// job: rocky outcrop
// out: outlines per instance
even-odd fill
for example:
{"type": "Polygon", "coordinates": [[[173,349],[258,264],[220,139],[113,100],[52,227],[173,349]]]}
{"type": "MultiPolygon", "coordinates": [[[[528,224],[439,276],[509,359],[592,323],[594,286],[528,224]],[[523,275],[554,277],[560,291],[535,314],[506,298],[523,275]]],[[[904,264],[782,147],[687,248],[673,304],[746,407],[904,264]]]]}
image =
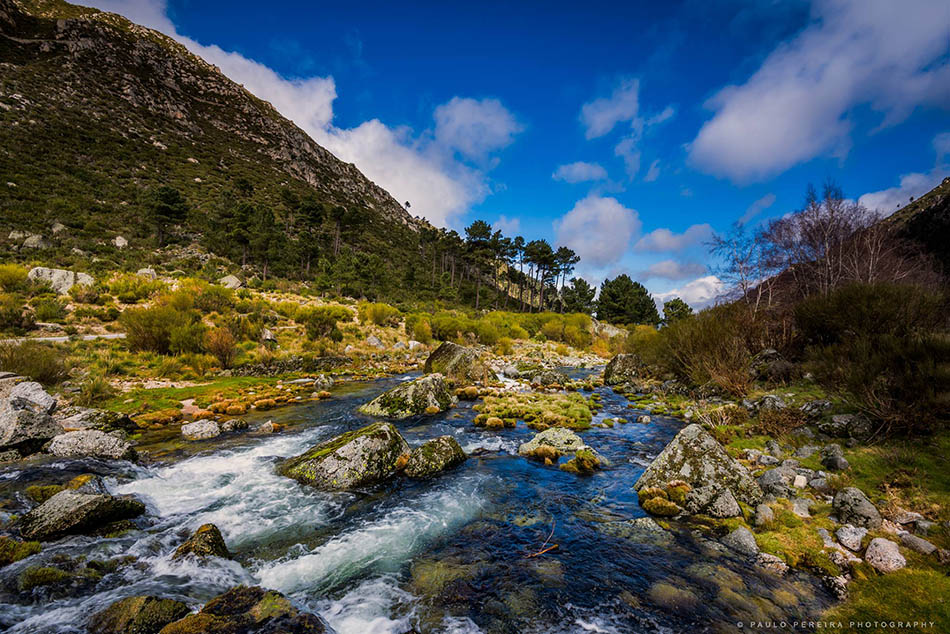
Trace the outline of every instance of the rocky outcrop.
{"type": "Polygon", "coordinates": [[[221,429],[217,422],[207,419],[204,419],[185,424],[181,426],[181,433],[184,438],[188,440],[202,440],[216,437],[221,434],[221,429]]]}
{"type": "Polygon", "coordinates": [[[169,624],[160,630],[161,634],[231,633],[278,634],[325,634],[331,631],[318,616],[298,611],[284,595],[278,592],[257,587],[240,586],[232,589],[208,602],[200,611],[169,624]]]}
{"type": "Polygon", "coordinates": [[[425,374],[439,373],[446,377],[463,383],[484,382],[492,380],[494,376],[488,366],[482,359],[478,351],[450,342],[443,342],[427,359],[424,366],[425,374]]]}
{"type": "Polygon", "coordinates": [[[238,289],[243,287],[244,283],[240,279],[233,275],[228,275],[223,277],[218,280],[218,284],[226,288],[231,289],[238,289]]]}
{"type": "Polygon", "coordinates": [[[754,506],[762,499],[762,491],[745,467],[730,457],[718,442],[698,424],[692,424],[681,430],[644,472],[633,487],[638,491],[647,487],[665,488],[668,483],[679,480],[685,482],[693,489],[710,486],[719,489],[729,489],[736,500],[754,506]]]}
{"type": "Polygon", "coordinates": [[[174,559],[180,559],[190,555],[200,558],[215,557],[230,559],[231,555],[220,531],[214,524],[208,523],[198,528],[192,536],[178,547],[172,557],[174,559]]]}
{"type": "Polygon", "coordinates": [[[39,407],[48,414],[53,414],[57,407],[57,400],[45,391],[40,383],[31,381],[24,381],[13,386],[9,393],[9,399],[19,398],[31,402],[39,407]]]}
{"type": "Polygon", "coordinates": [[[636,380],[638,376],[642,363],[638,355],[632,354],[618,354],[608,363],[604,371],[604,383],[607,385],[617,385],[636,380]]]}
{"type": "Polygon", "coordinates": [[[114,602],[108,607],[92,616],[88,624],[89,634],[157,634],[165,626],[184,617],[190,613],[190,609],[186,604],[176,600],[159,598],[152,596],[133,596],[114,602]]]}
{"type": "Polygon", "coordinates": [[[449,434],[431,440],[412,450],[404,467],[403,474],[412,478],[422,478],[429,477],[463,463],[468,458],[455,438],[449,434]]]}
{"type": "Polygon", "coordinates": [[[448,388],[442,374],[432,374],[399,385],[360,407],[359,411],[366,415],[397,419],[402,419],[433,412],[428,408],[435,408],[435,412],[450,409],[457,401],[448,388]]]}
{"type": "Polygon", "coordinates": [[[45,408],[31,401],[19,398],[8,398],[0,401],[0,452],[15,450],[24,455],[38,451],[44,444],[55,436],[63,432],[62,427],[54,421],[45,408]]]}
{"type": "Polygon", "coordinates": [[[529,441],[520,445],[519,450],[519,455],[531,455],[542,446],[550,447],[560,453],[570,453],[589,448],[578,435],[570,430],[559,427],[552,427],[537,434],[529,441]]]}
{"type": "Polygon", "coordinates": [[[95,430],[108,433],[118,431],[128,433],[133,433],[138,429],[133,420],[126,414],[105,410],[90,408],[69,407],[57,413],[59,423],[65,431],[72,431],[95,430]]]}
{"type": "Polygon", "coordinates": [[[54,456],[66,458],[87,457],[134,461],[138,455],[132,444],[114,435],[95,430],[65,432],[53,438],[46,450],[54,456]]]}
{"type": "Polygon", "coordinates": [[[838,492],[833,499],[832,506],[837,515],[839,522],[873,530],[880,528],[882,524],[882,519],[878,510],[870,501],[861,490],[854,487],[847,487],[838,492]]]}
{"type": "Polygon", "coordinates": [[[68,270],[45,268],[47,267],[35,267],[29,271],[28,276],[30,280],[49,283],[55,292],[61,295],[67,294],[70,288],[75,285],[88,286],[92,286],[95,282],[91,276],[85,273],[78,273],[68,270]]]}
{"type": "Polygon", "coordinates": [[[103,493],[88,493],[81,490],[68,489],[58,493],[42,504],[24,515],[18,523],[19,533],[26,539],[44,541],[51,541],[68,535],[93,533],[111,523],[133,518],[145,512],[145,505],[129,496],[114,496],[103,493]]]}
{"type": "Polygon", "coordinates": [[[753,534],[747,527],[739,527],[721,539],[722,543],[740,554],[751,557],[755,556],[760,552],[753,534]]]}
{"type": "Polygon", "coordinates": [[[327,490],[345,490],[372,485],[390,478],[395,473],[398,458],[409,451],[408,445],[391,423],[377,422],[355,431],[349,432],[317,445],[301,455],[282,461],[278,466],[278,473],[315,487],[327,490]]]}

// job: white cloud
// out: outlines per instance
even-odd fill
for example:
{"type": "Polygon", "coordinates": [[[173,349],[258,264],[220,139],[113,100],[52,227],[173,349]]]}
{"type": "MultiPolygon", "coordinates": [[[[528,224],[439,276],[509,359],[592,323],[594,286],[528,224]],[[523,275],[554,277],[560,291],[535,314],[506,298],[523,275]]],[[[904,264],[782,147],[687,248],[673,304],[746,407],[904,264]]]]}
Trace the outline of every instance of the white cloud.
{"type": "Polygon", "coordinates": [[[444,147],[451,148],[470,158],[483,159],[491,152],[502,149],[512,143],[516,134],[523,130],[522,126],[508,110],[496,99],[477,99],[453,97],[450,101],[436,108],[434,114],[436,124],[435,131],[435,140],[444,147]]]}
{"type": "Polygon", "coordinates": [[[234,52],[228,52],[215,45],[204,45],[179,34],[168,17],[166,0],[89,0],[86,4],[123,15],[135,22],[160,31],[180,42],[192,52],[220,68],[224,74],[260,98],[268,101],[283,115],[298,125],[314,139],[344,161],[354,163],[370,179],[394,196],[395,200],[411,202],[413,212],[440,226],[447,226],[490,193],[485,172],[493,164],[486,161],[488,154],[507,146],[521,129],[520,123],[495,99],[476,100],[456,97],[435,109],[434,130],[415,134],[407,128],[390,128],[375,118],[350,129],[333,126],[333,103],[337,96],[333,77],[284,78],[268,67],[234,52]],[[463,157],[484,164],[480,169],[454,157],[456,152],[463,157]]]}
{"type": "Polygon", "coordinates": [[[638,273],[637,278],[645,280],[653,278],[672,280],[675,281],[698,276],[706,272],[705,265],[695,262],[690,262],[682,263],[671,259],[667,259],[653,264],[646,269],[638,273]]]}
{"type": "Polygon", "coordinates": [[[602,166],[596,163],[580,162],[571,163],[559,166],[552,175],[553,180],[563,181],[569,183],[577,183],[581,182],[602,180],[607,178],[607,172],[602,166]]]}
{"type": "Polygon", "coordinates": [[[492,225],[492,229],[501,231],[505,236],[512,237],[516,236],[520,230],[520,217],[509,218],[502,214],[498,218],[492,225]]]}
{"type": "Polygon", "coordinates": [[[742,183],[765,179],[794,165],[825,154],[845,155],[849,148],[852,125],[848,115],[855,107],[866,104],[884,115],[882,126],[898,124],[920,105],[947,107],[950,102],[950,64],[946,57],[950,28],[950,5],[944,0],[905,0],[901,2],[858,0],[815,0],[811,24],[792,39],[778,45],[745,84],[727,86],[706,103],[716,114],[704,124],[689,150],[690,162],[709,173],[742,183]]]}
{"type": "Polygon", "coordinates": [[[723,282],[716,275],[709,275],[691,281],[680,287],[667,292],[652,294],[660,307],[666,301],[678,297],[695,309],[702,309],[714,303],[716,299],[722,295],[725,289],[723,282]]]}
{"type": "Polygon", "coordinates": [[[659,163],[661,162],[658,160],[654,160],[651,164],[644,178],[644,182],[654,182],[659,178],[660,172],[659,163]]]}
{"type": "Polygon", "coordinates": [[[580,118],[586,129],[586,138],[591,139],[603,136],[611,131],[617,123],[624,121],[633,121],[637,116],[639,109],[639,79],[624,79],[613,91],[610,97],[597,99],[582,106],[580,118]]]}
{"type": "Polygon", "coordinates": [[[641,223],[637,211],[625,207],[614,198],[591,194],[576,203],[574,207],[556,223],[557,245],[572,248],[585,264],[591,267],[605,267],[618,261],[625,253],[632,239],[640,233],[641,223]]]}
{"type": "Polygon", "coordinates": [[[752,203],[738,221],[739,225],[744,225],[763,211],[771,206],[775,203],[776,197],[773,193],[769,193],[758,199],[752,203]]]}
{"type": "Polygon", "coordinates": [[[700,243],[712,236],[713,230],[709,224],[704,223],[690,226],[687,230],[680,234],[673,233],[670,229],[664,228],[657,229],[643,236],[635,245],[634,250],[644,252],[673,252],[680,251],[700,243]]]}
{"type": "Polygon", "coordinates": [[[945,176],[950,175],[950,166],[939,166],[927,173],[910,173],[901,176],[899,186],[875,192],[867,193],[861,196],[858,202],[869,210],[879,212],[884,215],[889,215],[910,202],[910,196],[916,198],[928,192],[939,184],[945,176]]]}
{"type": "Polygon", "coordinates": [[[623,159],[626,173],[630,179],[634,178],[640,169],[641,155],[637,145],[639,141],[639,134],[623,138],[616,146],[614,151],[615,155],[623,159]]]}
{"type": "Polygon", "coordinates": [[[937,163],[941,164],[944,158],[950,156],[950,132],[944,132],[944,133],[937,134],[933,140],[933,146],[937,154],[937,163]]]}

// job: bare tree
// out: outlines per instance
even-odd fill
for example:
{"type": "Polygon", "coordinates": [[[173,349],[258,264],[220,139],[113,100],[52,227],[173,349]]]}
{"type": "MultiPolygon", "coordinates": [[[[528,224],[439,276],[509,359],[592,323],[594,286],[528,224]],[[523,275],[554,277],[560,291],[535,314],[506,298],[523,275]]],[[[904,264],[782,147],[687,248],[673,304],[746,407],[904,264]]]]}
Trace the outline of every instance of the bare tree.
{"type": "Polygon", "coordinates": [[[717,256],[721,264],[716,270],[718,277],[731,288],[731,296],[745,302],[754,316],[760,309],[770,307],[773,299],[774,274],[779,270],[769,256],[761,233],[751,234],[742,223],[735,223],[727,234],[715,234],[709,244],[710,252],[717,256]]]}

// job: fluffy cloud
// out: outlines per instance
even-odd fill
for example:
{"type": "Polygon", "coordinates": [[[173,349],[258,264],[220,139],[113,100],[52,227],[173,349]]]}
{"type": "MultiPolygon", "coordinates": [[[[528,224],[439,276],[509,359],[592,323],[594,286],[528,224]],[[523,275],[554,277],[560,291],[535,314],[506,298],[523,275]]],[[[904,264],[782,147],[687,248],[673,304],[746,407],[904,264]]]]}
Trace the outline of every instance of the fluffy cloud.
{"type": "Polygon", "coordinates": [[[640,169],[641,153],[638,147],[640,134],[638,133],[633,135],[626,137],[617,144],[614,151],[615,155],[619,157],[623,160],[626,172],[629,178],[633,179],[640,169]]]}
{"type": "Polygon", "coordinates": [[[434,110],[434,129],[417,135],[407,128],[392,128],[375,119],[349,129],[333,126],[333,103],[337,96],[333,77],[287,79],[262,64],[214,45],[204,45],[179,34],[167,14],[167,0],[89,0],[86,4],[123,15],[135,22],[160,31],[180,42],[192,52],[220,68],[224,74],[260,98],[268,101],[283,115],[298,125],[314,139],[344,161],[354,163],[366,176],[389,192],[399,201],[411,201],[413,212],[440,226],[447,226],[490,193],[486,173],[488,155],[508,145],[522,128],[514,116],[496,99],[479,100],[455,97],[434,110]],[[473,167],[465,159],[473,160],[486,167],[473,167]]]}
{"type": "Polygon", "coordinates": [[[611,131],[615,125],[623,121],[632,121],[637,117],[639,109],[639,79],[625,79],[614,89],[610,97],[597,99],[582,106],[580,119],[586,129],[586,138],[591,139],[603,136],[611,131]]]}
{"type": "Polygon", "coordinates": [[[765,210],[773,205],[777,197],[773,193],[769,193],[753,202],[747,209],[738,221],[739,224],[744,225],[765,210]]]}
{"type": "Polygon", "coordinates": [[[637,211],[625,207],[614,198],[592,194],[576,203],[574,207],[556,223],[557,245],[572,248],[587,266],[606,267],[618,261],[625,253],[632,239],[640,233],[641,223],[637,211]]]}
{"type": "Polygon", "coordinates": [[[653,182],[657,180],[660,174],[659,160],[654,160],[648,169],[647,173],[644,177],[644,182],[653,182]]]}
{"type": "Polygon", "coordinates": [[[671,280],[676,281],[698,276],[706,272],[706,267],[700,263],[694,262],[681,263],[671,259],[667,259],[653,264],[645,270],[641,271],[636,275],[640,279],[645,280],[653,278],[671,280]]]}
{"type": "Polygon", "coordinates": [[[577,183],[581,182],[603,180],[607,178],[607,172],[602,166],[596,163],[580,162],[571,163],[559,166],[552,175],[552,179],[569,183],[577,183]]]}
{"type": "Polygon", "coordinates": [[[505,236],[514,237],[520,230],[520,217],[509,218],[503,214],[493,223],[492,228],[495,230],[501,231],[505,236]]]}
{"type": "Polygon", "coordinates": [[[677,296],[695,309],[702,309],[714,303],[716,299],[722,295],[725,289],[724,283],[714,275],[709,275],[691,281],[680,287],[667,292],[652,294],[660,307],[665,302],[677,296]]]}
{"type": "Polygon", "coordinates": [[[745,84],[725,87],[706,104],[716,113],[702,128],[688,150],[691,162],[704,171],[740,182],[759,181],[819,155],[848,153],[852,125],[847,116],[854,108],[865,103],[884,115],[882,126],[900,123],[918,104],[945,107],[950,103],[950,63],[945,56],[950,35],[950,7],[945,0],[906,0],[902,2],[868,2],[864,0],[817,0],[812,7],[812,22],[794,38],[777,46],[745,84]]]}
{"type": "Polygon", "coordinates": [[[698,244],[712,236],[713,230],[709,224],[704,223],[690,226],[687,230],[680,234],[673,233],[670,229],[664,228],[657,229],[643,236],[635,245],[635,250],[643,252],[677,252],[698,244]]]}
{"type": "Polygon", "coordinates": [[[524,128],[509,111],[496,99],[477,99],[454,97],[447,103],[437,107],[434,113],[435,123],[435,140],[445,147],[453,149],[470,158],[483,160],[489,153],[506,147],[512,143],[516,134],[524,128]]]}
{"type": "Polygon", "coordinates": [[[872,211],[876,211],[884,215],[890,215],[900,208],[908,204],[910,197],[916,198],[928,192],[940,183],[942,179],[950,174],[950,166],[939,166],[927,173],[911,173],[901,176],[899,186],[875,192],[867,193],[861,196],[857,202],[872,211]]]}

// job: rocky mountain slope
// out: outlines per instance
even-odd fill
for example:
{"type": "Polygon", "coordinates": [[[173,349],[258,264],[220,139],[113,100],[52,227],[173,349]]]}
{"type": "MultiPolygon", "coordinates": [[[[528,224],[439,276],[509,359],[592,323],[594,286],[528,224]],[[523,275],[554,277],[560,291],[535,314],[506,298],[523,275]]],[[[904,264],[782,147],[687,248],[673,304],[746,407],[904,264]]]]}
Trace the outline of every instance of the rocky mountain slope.
{"type": "Polygon", "coordinates": [[[894,226],[903,238],[917,242],[940,264],[945,274],[950,274],[950,176],[928,193],[915,200],[888,217],[886,221],[894,226]]]}

